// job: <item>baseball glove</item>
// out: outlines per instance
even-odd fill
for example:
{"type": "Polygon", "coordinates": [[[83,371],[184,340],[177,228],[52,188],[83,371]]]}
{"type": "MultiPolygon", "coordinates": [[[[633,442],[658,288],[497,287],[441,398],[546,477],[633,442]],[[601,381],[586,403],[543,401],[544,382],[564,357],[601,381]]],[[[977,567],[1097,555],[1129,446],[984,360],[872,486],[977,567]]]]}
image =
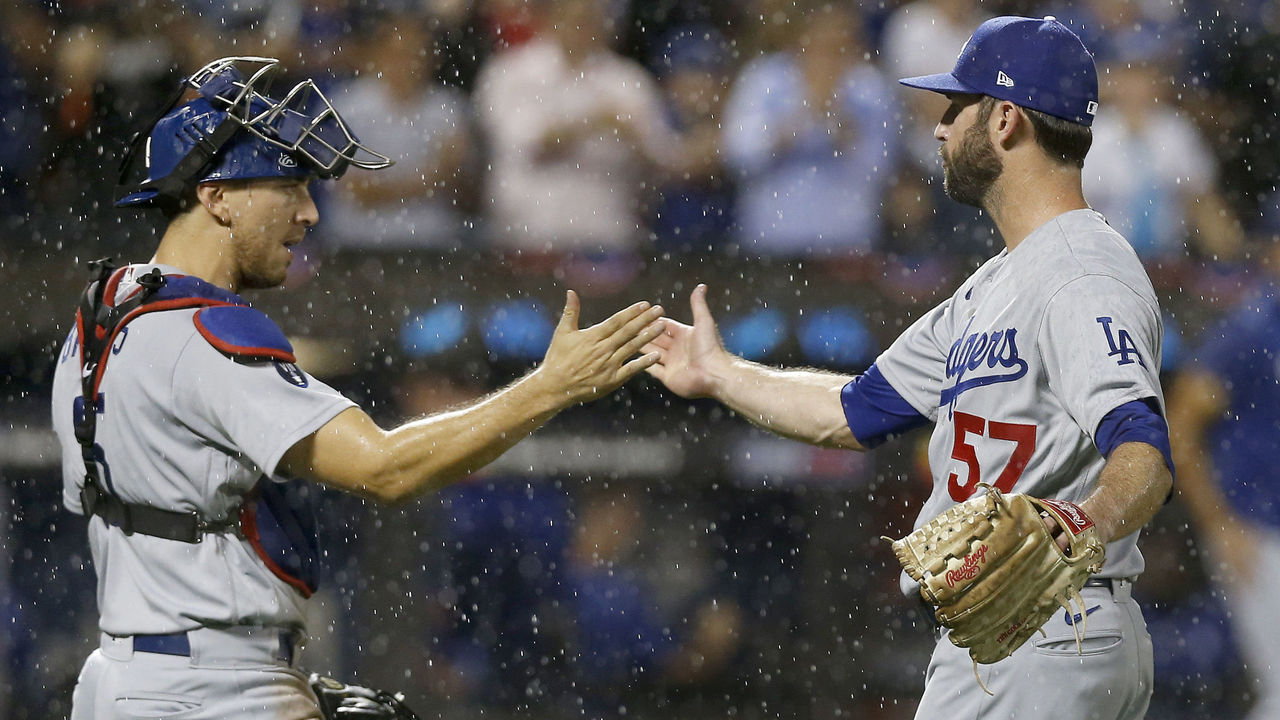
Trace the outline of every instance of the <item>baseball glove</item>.
{"type": "MultiPolygon", "coordinates": [[[[1039,499],[1019,494],[1004,495],[987,485],[987,492],[956,505],[892,545],[897,558],[909,576],[921,584],[921,597],[936,608],[936,621],[950,629],[949,637],[956,646],[967,648],[975,663],[994,663],[1012,654],[1060,608],[1072,611],[1071,599],[1081,605],[1081,617],[1087,618],[1079,592],[1090,575],[1103,567],[1106,549],[1090,519],[1073,502],[1039,499]],[[1044,523],[1043,515],[1054,518],[1071,540],[1065,554],[1058,546],[1044,523]]],[[[1077,644],[1087,628],[1077,631],[1077,644]]]]}

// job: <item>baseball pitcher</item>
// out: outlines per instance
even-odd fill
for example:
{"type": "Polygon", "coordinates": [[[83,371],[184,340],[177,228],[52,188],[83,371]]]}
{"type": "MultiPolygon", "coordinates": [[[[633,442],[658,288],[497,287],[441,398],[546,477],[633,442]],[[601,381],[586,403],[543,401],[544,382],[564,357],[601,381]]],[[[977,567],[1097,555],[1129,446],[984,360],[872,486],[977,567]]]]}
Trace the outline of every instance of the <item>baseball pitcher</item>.
{"type": "Polygon", "coordinates": [[[778,370],[727,354],[717,334],[703,285],[692,293],[693,326],[674,322],[647,348],[661,354],[649,372],[683,397],[714,397],[763,428],[807,442],[863,450],[918,426],[932,425],[929,454],[934,490],[916,519],[916,531],[893,547],[904,568],[903,592],[928,602],[939,633],[917,718],[1029,718],[1060,715],[1097,720],[1138,720],[1144,716],[1152,689],[1152,648],[1141,612],[1130,596],[1131,584],[1143,569],[1137,534],[1170,494],[1172,465],[1159,379],[1162,326],[1155,293],[1133,249],[1084,200],[1080,178],[1099,101],[1093,58],[1073,32],[1052,18],[998,17],[977,28],[950,73],[901,80],[906,85],[944,94],[951,103],[936,128],[947,194],[988,212],[1006,245],[943,302],[914,323],[861,375],[851,378],[813,370],[778,370]]]}

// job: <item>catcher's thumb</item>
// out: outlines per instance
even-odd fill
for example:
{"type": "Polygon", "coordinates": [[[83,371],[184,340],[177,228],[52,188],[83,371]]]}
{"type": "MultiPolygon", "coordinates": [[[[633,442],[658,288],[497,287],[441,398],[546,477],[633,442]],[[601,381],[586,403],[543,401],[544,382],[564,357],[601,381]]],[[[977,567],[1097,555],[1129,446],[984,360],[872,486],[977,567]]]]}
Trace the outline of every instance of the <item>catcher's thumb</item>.
{"type": "Polygon", "coordinates": [[[566,299],[564,308],[557,329],[561,331],[575,331],[579,329],[580,300],[576,292],[571,289],[566,291],[566,299]]]}

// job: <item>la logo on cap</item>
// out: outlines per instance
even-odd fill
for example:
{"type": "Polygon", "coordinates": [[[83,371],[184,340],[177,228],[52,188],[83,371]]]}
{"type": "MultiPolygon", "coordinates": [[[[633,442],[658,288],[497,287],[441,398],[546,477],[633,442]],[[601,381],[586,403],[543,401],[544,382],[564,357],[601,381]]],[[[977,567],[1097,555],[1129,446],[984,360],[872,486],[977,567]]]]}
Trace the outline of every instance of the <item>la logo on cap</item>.
{"type": "Polygon", "coordinates": [[[997,86],[1010,87],[1014,87],[1014,81],[1006,74],[1002,71],[998,71],[996,82],[997,86]]]}

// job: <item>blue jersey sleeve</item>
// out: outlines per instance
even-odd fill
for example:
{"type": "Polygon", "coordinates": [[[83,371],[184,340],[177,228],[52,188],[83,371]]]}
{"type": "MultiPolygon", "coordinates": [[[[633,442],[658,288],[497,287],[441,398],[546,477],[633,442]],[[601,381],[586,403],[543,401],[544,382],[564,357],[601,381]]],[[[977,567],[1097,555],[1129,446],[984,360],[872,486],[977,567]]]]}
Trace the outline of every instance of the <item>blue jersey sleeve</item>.
{"type": "Polygon", "coordinates": [[[854,436],[863,447],[874,448],[894,436],[900,435],[916,427],[929,423],[929,419],[915,410],[885,378],[874,362],[866,372],[844,386],[841,395],[842,406],[848,425],[854,436]]]}
{"type": "Polygon", "coordinates": [[[1104,457],[1108,457],[1115,448],[1126,442],[1142,442],[1152,446],[1160,451],[1171,474],[1174,472],[1168,426],[1164,418],[1160,415],[1155,398],[1146,398],[1120,405],[1104,416],[1095,433],[1095,444],[1104,457]]]}

